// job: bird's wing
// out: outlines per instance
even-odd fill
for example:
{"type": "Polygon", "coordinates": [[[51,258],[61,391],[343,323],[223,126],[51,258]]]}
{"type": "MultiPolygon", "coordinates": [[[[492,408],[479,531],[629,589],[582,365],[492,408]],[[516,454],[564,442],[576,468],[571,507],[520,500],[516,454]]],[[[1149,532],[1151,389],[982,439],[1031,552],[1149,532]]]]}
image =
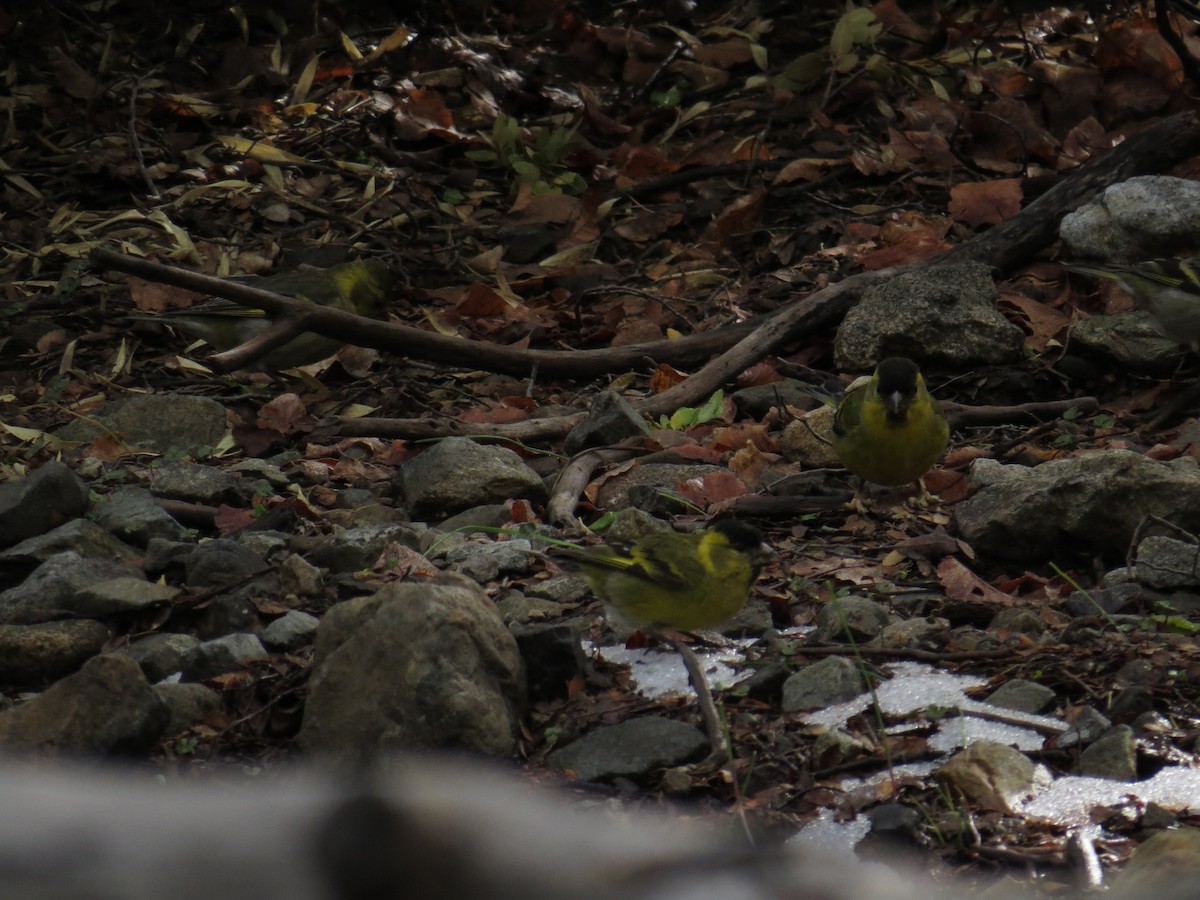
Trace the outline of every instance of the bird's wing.
{"type": "Polygon", "coordinates": [[[834,416],[833,430],[836,435],[843,436],[847,434],[861,423],[863,405],[866,398],[868,382],[859,383],[855,382],[847,391],[838,406],[834,416]]]}

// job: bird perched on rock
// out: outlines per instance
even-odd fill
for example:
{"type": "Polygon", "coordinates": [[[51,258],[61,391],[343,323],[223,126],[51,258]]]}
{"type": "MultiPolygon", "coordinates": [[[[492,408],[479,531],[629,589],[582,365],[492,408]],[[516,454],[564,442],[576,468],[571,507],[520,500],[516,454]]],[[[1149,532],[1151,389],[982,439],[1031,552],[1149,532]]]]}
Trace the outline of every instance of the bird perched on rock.
{"type": "MultiPolygon", "coordinates": [[[[706,530],[692,534],[669,532],[651,534],[623,546],[603,545],[590,548],[553,547],[553,553],[578,565],[592,590],[604,603],[609,619],[656,632],[666,629],[687,631],[717,627],[741,610],[765,562],[776,554],[764,544],[760,529],[740,520],[721,520],[706,530]]],[[[666,638],[682,657],[697,695],[713,751],[710,761],[725,762],[731,752],[707,680],[693,651],[683,642],[666,638]]]]}
{"type": "Polygon", "coordinates": [[[839,458],[850,471],[867,481],[887,486],[895,486],[919,480],[940,458],[947,444],[949,429],[940,404],[928,391],[918,367],[912,360],[902,357],[891,357],[881,361],[871,377],[851,385],[837,408],[833,424],[833,446],[839,458]]]}
{"type": "Polygon", "coordinates": [[[1136,305],[1151,314],[1163,335],[1188,346],[1194,351],[1200,350],[1200,255],[1187,258],[1160,258],[1136,264],[1079,263],[1060,263],[1068,271],[1114,281],[1131,295],[1136,305]]]}
{"type": "MultiPolygon", "coordinates": [[[[385,263],[372,259],[360,259],[323,269],[299,270],[260,277],[235,279],[240,282],[282,295],[372,318],[383,318],[392,277],[385,263]]],[[[225,351],[247,341],[270,324],[271,320],[264,311],[223,299],[215,299],[187,309],[174,310],[155,316],[133,316],[134,320],[169,325],[193,337],[201,338],[218,351],[225,351]]],[[[254,369],[279,370],[313,363],[332,355],[344,342],[313,333],[305,333],[264,355],[253,364],[254,369]]]]}

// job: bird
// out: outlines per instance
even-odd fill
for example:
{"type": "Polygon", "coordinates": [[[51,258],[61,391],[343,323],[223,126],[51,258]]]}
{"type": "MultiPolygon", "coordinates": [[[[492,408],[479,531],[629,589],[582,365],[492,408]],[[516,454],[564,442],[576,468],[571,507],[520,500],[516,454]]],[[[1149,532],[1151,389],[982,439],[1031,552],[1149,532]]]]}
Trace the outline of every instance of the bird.
{"type": "Polygon", "coordinates": [[[578,565],[594,594],[604,603],[608,621],[651,631],[665,640],[681,655],[698,700],[712,749],[708,762],[721,765],[731,757],[730,747],[706,678],[694,653],[685,643],[662,634],[663,630],[686,631],[714,628],[741,611],[764,564],[775,556],[758,528],[739,519],[725,519],[697,533],[664,532],[651,534],[624,545],[605,544],[589,548],[554,545],[551,553],[578,565]]]}
{"type": "MultiPolygon", "coordinates": [[[[382,318],[393,278],[386,264],[376,259],[359,259],[322,269],[297,270],[259,277],[234,279],[240,282],[282,295],[372,318],[382,318]]],[[[271,324],[271,318],[262,310],[218,298],[189,308],[169,311],[155,316],[130,316],[131,320],[172,326],[193,337],[202,338],[218,352],[228,350],[248,340],[271,324]]],[[[262,370],[280,370],[313,363],[332,355],[344,342],[307,331],[261,357],[250,367],[262,370]]]]}
{"type": "Polygon", "coordinates": [[[1163,335],[1187,345],[1194,351],[1200,350],[1200,255],[1183,258],[1160,258],[1134,264],[1120,264],[1080,262],[1060,263],[1068,271],[1114,281],[1132,297],[1136,306],[1149,312],[1163,335]]]}
{"type": "Polygon", "coordinates": [[[852,385],[838,405],[832,426],[834,450],[841,461],[851,472],[866,481],[886,486],[895,486],[917,481],[939,460],[948,442],[949,429],[940,404],[928,391],[917,364],[905,357],[890,357],[881,361],[870,378],[860,385],[852,385]]]}
{"type": "Polygon", "coordinates": [[[702,531],[690,534],[672,532],[654,533],[622,545],[604,544],[589,548],[555,547],[554,554],[577,563],[594,594],[605,604],[607,618],[625,625],[658,631],[664,629],[691,631],[714,628],[728,620],[743,607],[763,564],[771,555],[758,528],[740,519],[725,519],[702,531]]]}

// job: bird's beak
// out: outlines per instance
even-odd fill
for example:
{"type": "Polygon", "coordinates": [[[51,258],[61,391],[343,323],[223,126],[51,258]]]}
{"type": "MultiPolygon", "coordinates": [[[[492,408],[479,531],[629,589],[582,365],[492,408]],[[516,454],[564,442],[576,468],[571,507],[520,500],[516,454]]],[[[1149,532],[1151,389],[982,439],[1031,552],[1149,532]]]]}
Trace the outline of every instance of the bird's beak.
{"type": "Polygon", "coordinates": [[[899,391],[893,391],[882,399],[889,414],[893,416],[900,416],[904,410],[906,403],[905,395],[899,391]]]}

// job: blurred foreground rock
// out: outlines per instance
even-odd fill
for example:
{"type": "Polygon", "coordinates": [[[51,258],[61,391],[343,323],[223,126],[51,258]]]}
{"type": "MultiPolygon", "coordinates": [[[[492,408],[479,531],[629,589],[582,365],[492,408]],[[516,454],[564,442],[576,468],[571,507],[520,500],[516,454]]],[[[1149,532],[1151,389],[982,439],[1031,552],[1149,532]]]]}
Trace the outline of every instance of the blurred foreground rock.
{"type": "MultiPolygon", "coordinates": [[[[660,814],[580,808],[577,802],[509,775],[468,764],[419,760],[397,765],[393,772],[354,783],[312,770],[234,784],[230,779],[162,783],[160,774],[146,770],[34,769],[10,762],[0,770],[0,805],[20,813],[0,819],[0,879],[6,900],[81,900],[87,898],[210,900],[385,898],[467,897],[602,900],[622,898],[799,898],[895,900],[960,897],[980,886],[933,885],[919,876],[874,863],[860,863],[782,849],[751,850],[733,826],[720,830],[660,814]]],[[[1158,900],[1193,895],[1178,866],[1162,870],[1172,880],[1164,884],[1143,868],[1136,893],[1109,892],[1108,897],[1142,896],[1152,887],[1158,900]]],[[[992,890],[991,897],[1021,896],[992,890]]]]}

